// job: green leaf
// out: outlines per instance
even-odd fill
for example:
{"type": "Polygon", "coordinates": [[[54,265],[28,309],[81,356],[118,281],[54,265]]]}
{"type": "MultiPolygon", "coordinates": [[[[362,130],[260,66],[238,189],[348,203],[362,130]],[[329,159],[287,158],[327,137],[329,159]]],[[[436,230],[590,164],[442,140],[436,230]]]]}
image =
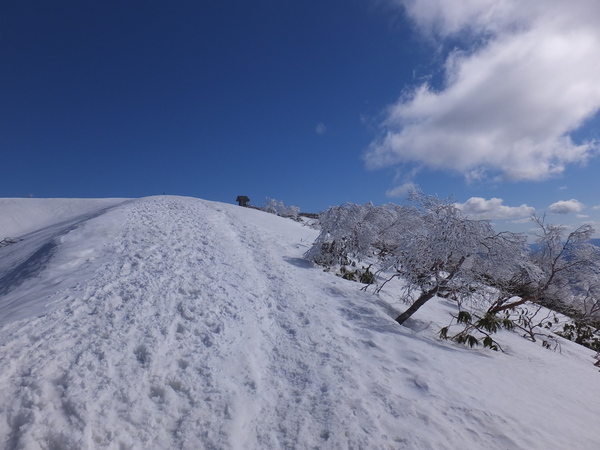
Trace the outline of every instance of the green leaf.
{"type": "Polygon", "coordinates": [[[497,351],[498,351],[498,347],[494,342],[494,341],[491,337],[487,336],[483,339],[483,343],[484,347],[489,348],[492,350],[497,351]]]}
{"type": "Polygon", "coordinates": [[[477,328],[482,328],[491,333],[497,332],[500,327],[500,323],[498,318],[491,314],[487,314],[483,317],[475,324],[477,328]]]}
{"type": "Polygon", "coordinates": [[[447,332],[448,334],[448,327],[444,327],[440,330],[439,335],[441,339],[448,339],[447,332]]]}
{"type": "Polygon", "coordinates": [[[468,335],[466,336],[467,344],[472,348],[477,345],[479,345],[479,343],[477,339],[473,336],[472,335],[468,335]]]}
{"type": "Polygon", "coordinates": [[[483,340],[483,346],[486,347],[492,347],[494,341],[493,340],[493,339],[488,336],[486,336],[483,340]]]}
{"type": "Polygon", "coordinates": [[[502,326],[506,329],[508,330],[512,330],[514,327],[515,326],[512,320],[511,320],[507,318],[502,320],[502,326]]]}
{"type": "Polygon", "coordinates": [[[466,311],[460,311],[458,314],[457,318],[457,322],[459,323],[470,324],[472,320],[472,317],[470,313],[466,311]]]}

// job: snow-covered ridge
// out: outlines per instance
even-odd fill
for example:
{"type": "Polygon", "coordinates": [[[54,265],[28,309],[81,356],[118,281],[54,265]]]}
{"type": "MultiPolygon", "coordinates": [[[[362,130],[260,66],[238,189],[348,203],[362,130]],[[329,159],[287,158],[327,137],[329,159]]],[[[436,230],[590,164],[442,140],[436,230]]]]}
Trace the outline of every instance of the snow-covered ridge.
{"type": "MultiPolygon", "coordinates": [[[[368,449],[600,449],[600,436],[595,423],[600,413],[600,375],[592,365],[592,351],[564,341],[561,354],[547,350],[512,333],[501,333],[506,354],[479,349],[470,350],[435,337],[454,305],[444,299],[425,306],[410,327],[399,327],[385,311],[405,307],[396,303],[393,284],[378,297],[360,290],[358,285],[326,273],[301,258],[319,232],[294,222],[255,210],[190,198],[164,196],[125,201],[73,207],[69,216],[53,216],[55,206],[39,204],[49,212],[39,226],[15,233],[24,240],[0,250],[0,447],[10,449],[180,448],[193,449],[363,448],[368,449]]],[[[22,217],[41,217],[23,207],[22,217]]],[[[0,218],[8,208],[0,200],[0,218]]]]}
{"type": "Polygon", "coordinates": [[[9,237],[14,238],[49,225],[55,224],[81,216],[99,211],[126,201],[126,199],[62,199],[14,198],[0,198],[0,238],[9,237]]]}

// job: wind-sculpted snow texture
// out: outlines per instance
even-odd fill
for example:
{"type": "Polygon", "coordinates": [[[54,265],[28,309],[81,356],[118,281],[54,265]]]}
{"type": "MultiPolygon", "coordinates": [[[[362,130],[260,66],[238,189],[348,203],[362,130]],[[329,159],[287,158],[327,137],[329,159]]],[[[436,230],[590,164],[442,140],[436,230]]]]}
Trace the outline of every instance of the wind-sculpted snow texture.
{"type": "Polygon", "coordinates": [[[399,327],[386,312],[386,301],[393,301],[393,291],[378,298],[359,290],[358,284],[332,276],[300,258],[319,233],[295,222],[253,210],[189,198],[161,196],[131,201],[79,220],[76,226],[49,228],[44,233],[25,236],[5,258],[0,278],[8,273],[45,245],[55,245],[35,271],[25,274],[0,297],[0,311],[8,310],[21,320],[6,318],[0,332],[0,447],[10,449],[437,449],[600,448],[600,436],[595,422],[600,413],[600,378],[591,363],[591,352],[566,342],[561,356],[506,332],[502,337],[510,350],[507,354],[467,349],[435,339],[436,322],[453,307],[446,301],[424,308],[427,321],[411,321],[411,327],[399,327]],[[31,306],[19,312],[20,301],[31,306]]]}

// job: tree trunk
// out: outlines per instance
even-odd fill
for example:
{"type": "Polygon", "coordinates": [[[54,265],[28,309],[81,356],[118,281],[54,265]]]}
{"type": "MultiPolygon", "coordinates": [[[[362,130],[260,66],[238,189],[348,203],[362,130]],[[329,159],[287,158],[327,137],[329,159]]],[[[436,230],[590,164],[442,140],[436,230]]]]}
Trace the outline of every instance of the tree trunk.
{"type": "Polygon", "coordinates": [[[398,316],[395,320],[401,325],[409,318],[422,306],[429,300],[435,296],[438,291],[437,287],[425,293],[424,293],[404,312],[398,316]]]}
{"type": "Polygon", "coordinates": [[[428,291],[421,294],[419,298],[404,312],[398,316],[395,320],[401,325],[417,311],[422,306],[429,300],[435,296],[445,291],[449,283],[457,274],[460,268],[468,256],[462,256],[456,265],[447,277],[437,285],[428,291]]]}

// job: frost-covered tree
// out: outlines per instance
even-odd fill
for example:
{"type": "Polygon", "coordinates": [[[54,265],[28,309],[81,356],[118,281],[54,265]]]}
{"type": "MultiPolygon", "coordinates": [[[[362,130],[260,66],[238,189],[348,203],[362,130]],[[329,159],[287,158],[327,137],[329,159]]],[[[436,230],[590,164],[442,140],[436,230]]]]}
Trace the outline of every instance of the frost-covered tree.
{"type": "Polygon", "coordinates": [[[374,206],[371,202],[363,205],[348,203],[341,206],[334,206],[319,215],[321,233],[305,256],[318,264],[328,267],[348,264],[354,260],[358,261],[375,257],[382,259],[395,250],[399,243],[400,235],[410,229],[415,229],[421,226],[420,217],[416,209],[392,204],[380,206],[374,206]]]}
{"type": "Polygon", "coordinates": [[[429,300],[435,296],[449,296],[460,302],[479,296],[488,296],[490,292],[488,287],[489,283],[504,283],[511,278],[525,257],[525,237],[514,233],[496,233],[488,221],[468,219],[454,204],[416,192],[409,198],[417,203],[421,219],[421,226],[403,233],[399,244],[395,250],[387,259],[386,266],[393,269],[406,283],[405,301],[411,303],[408,309],[397,317],[396,321],[402,324],[429,300]]]}
{"type": "Polygon", "coordinates": [[[297,206],[289,205],[291,206],[286,206],[283,201],[267,198],[266,205],[262,209],[263,211],[280,216],[284,217],[293,218],[297,218],[300,210],[297,206]]]}
{"type": "MultiPolygon", "coordinates": [[[[546,223],[544,217],[534,216],[533,220],[537,226],[537,231],[533,233],[536,239],[527,261],[509,283],[498,288],[500,294],[487,310],[486,316],[492,317],[509,312],[515,317],[514,326],[522,331],[534,341],[539,333],[541,322],[532,320],[533,316],[528,305],[533,304],[543,306],[568,316],[571,320],[564,324],[562,330],[554,330],[563,336],[600,351],[600,342],[594,334],[600,324],[600,250],[588,242],[595,230],[587,223],[568,234],[565,227],[546,223]]],[[[547,327],[551,325],[551,321],[546,321],[547,327]]]]}
{"type": "Polygon", "coordinates": [[[408,309],[397,317],[396,321],[402,324],[429,300],[436,296],[450,296],[460,301],[484,291],[491,280],[498,284],[505,283],[511,278],[525,256],[525,237],[512,233],[495,233],[489,222],[468,219],[450,202],[415,191],[410,198],[416,205],[411,207],[391,205],[376,207],[371,204],[362,206],[350,204],[332,208],[320,216],[322,232],[306,256],[319,264],[344,263],[346,259],[377,257],[382,269],[391,270],[394,277],[401,277],[406,285],[401,299],[410,304],[408,309]]]}
{"type": "Polygon", "coordinates": [[[535,242],[527,260],[522,263],[520,270],[507,284],[498,286],[503,293],[489,309],[492,314],[511,309],[530,301],[558,310],[573,308],[587,315],[597,312],[600,307],[600,253],[598,248],[588,242],[595,231],[588,223],[567,234],[565,227],[546,223],[544,217],[533,216],[533,220],[537,226],[537,231],[534,232],[535,242]]]}
{"type": "Polygon", "coordinates": [[[386,205],[382,206],[347,204],[331,208],[320,215],[321,233],[305,256],[319,264],[329,267],[341,266],[341,273],[346,275],[345,265],[366,260],[382,271],[402,279],[404,287],[402,298],[410,307],[395,319],[401,325],[433,297],[440,296],[455,300],[459,309],[451,324],[459,324],[460,332],[449,336],[449,326],[442,329],[440,335],[474,346],[482,336],[484,345],[493,348],[500,347],[490,335],[502,328],[519,329],[534,340],[540,329],[549,325],[548,315],[538,315],[543,305],[569,315],[589,328],[575,325],[564,333],[576,334],[574,340],[590,333],[589,326],[599,323],[600,307],[600,253],[598,248],[587,243],[594,230],[587,224],[570,233],[563,227],[545,223],[544,218],[533,217],[539,231],[535,233],[536,244],[531,248],[523,234],[494,231],[489,221],[468,219],[453,203],[414,191],[410,197],[415,206],[386,205]]]}

